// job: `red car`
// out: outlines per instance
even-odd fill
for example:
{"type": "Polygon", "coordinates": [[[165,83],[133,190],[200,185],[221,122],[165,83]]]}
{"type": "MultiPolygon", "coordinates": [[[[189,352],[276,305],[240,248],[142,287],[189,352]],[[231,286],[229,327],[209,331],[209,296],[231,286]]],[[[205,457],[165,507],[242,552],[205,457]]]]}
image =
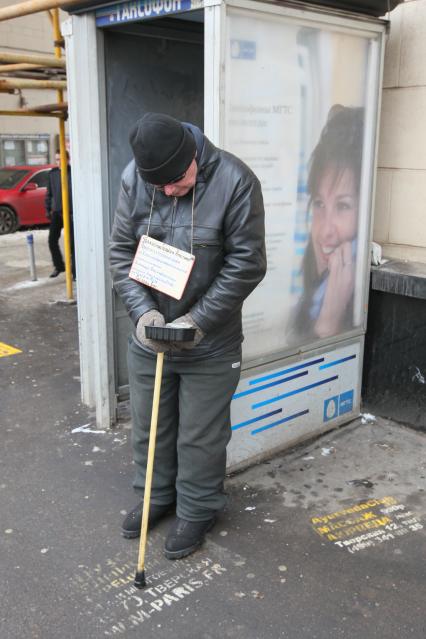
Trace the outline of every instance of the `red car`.
{"type": "Polygon", "coordinates": [[[9,166],[0,168],[0,235],[15,232],[20,226],[45,225],[49,224],[46,214],[44,204],[49,172],[56,165],[40,165],[36,166],[9,166]]]}

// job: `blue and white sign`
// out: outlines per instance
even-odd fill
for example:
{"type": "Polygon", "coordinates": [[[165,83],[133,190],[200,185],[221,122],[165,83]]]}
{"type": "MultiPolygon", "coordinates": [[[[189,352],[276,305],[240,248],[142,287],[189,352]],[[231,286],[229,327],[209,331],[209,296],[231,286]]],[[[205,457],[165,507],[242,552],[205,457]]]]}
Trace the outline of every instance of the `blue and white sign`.
{"type": "Polygon", "coordinates": [[[274,451],[288,447],[359,415],[360,401],[360,375],[362,339],[329,351],[316,351],[290,363],[288,359],[270,369],[245,378],[241,380],[231,403],[231,419],[232,437],[228,450],[228,468],[233,469],[251,462],[258,457],[270,455],[274,451]]]}
{"type": "Polygon", "coordinates": [[[342,393],[338,396],[327,398],[324,402],[324,410],[323,421],[326,422],[336,418],[336,417],[353,412],[354,391],[353,389],[342,393]]]}
{"type": "Polygon", "coordinates": [[[256,60],[256,42],[251,40],[231,39],[230,50],[231,54],[231,58],[236,59],[256,60]]]}
{"type": "Polygon", "coordinates": [[[111,26],[117,24],[140,21],[203,8],[204,5],[203,0],[139,0],[134,2],[129,1],[107,6],[96,10],[96,25],[99,27],[111,26]]]}
{"type": "Polygon", "coordinates": [[[339,415],[340,415],[352,412],[353,408],[354,391],[351,390],[343,393],[339,396],[339,415]]]}

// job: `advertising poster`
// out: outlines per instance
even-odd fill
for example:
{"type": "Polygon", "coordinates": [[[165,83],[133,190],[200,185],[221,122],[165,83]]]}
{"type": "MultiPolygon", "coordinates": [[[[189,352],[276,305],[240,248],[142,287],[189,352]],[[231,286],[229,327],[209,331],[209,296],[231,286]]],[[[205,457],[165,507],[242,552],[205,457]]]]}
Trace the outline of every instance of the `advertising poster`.
{"type": "Polygon", "coordinates": [[[245,340],[244,347],[245,361],[263,358],[344,333],[357,327],[353,318],[363,316],[354,312],[354,293],[358,243],[367,241],[359,236],[359,210],[369,42],[368,38],[340,32],[329,26],[314,27],[302,26],[284,17],[266,14],[250,17],[237,10],[229,10],[225,78],[225,148],[243,159],[260,178],[265,203],[268,270],[265,279],[245,303],[243,317],[245,340]]]}

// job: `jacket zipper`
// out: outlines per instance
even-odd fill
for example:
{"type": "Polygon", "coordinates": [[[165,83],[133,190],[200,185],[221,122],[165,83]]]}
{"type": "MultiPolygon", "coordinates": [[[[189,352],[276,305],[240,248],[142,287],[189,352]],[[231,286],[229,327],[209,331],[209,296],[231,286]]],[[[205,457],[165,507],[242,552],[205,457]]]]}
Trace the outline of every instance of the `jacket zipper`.
{"type": "Polygon", "coordinates": [[[174,197],[173,198],[172,212],[171,231],[171,245],[173,245],[174,234],[175,226],[176,211],[177,211],[178,198],[176,196],[174,197]]]}
{"type": "MultiPolygon", "coordinates": [[[[178,199],[175,195],[173,198],[172,210],[171,231],[170,245],[174,246],[173,245],[173,244],[175,225],[176,212],[177,210],[178,199]]],[[[168,299],[167,302],[168,315],[170,318],[170,302],[168,299]]],[[[169,354],[169,357],[171,357],[171,354],[169,354]]]]}

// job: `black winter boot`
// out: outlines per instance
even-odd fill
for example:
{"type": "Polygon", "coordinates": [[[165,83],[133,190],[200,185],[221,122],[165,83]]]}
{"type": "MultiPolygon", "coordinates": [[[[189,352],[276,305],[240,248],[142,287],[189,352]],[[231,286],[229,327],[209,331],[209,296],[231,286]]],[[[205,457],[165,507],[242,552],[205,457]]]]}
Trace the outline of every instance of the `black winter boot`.
{"type": "Polygon", "coordinates": [[[59,269],[55,267],[53,271],[50,275],[49,277],[52,278],[56,278],[60,273],[65,272],[65,268],[63,268],[59,269]]]}
{"type": "MultiPolygon", "coordinates": [[[[132,510],[128,513],[123,521],[121,530],[122,534],[125,538],[136,538],[140,536],[141,523],[142,519],[143,501],[142,501],[132,510]]],[[[176,504],[157,505],[151,503],[149,512],[148,527],[150,528],[154,527],[161,519],[174,510],[176,504]]]]}
{"type": "Polygon", "coordinates": [[[191,522],[178,517],[176,517],[169,531],[165,544],[165,549],[164,553],[167,559],[180,559],[189,555],[198,549],[203,543],[205,534],[212,529],[216,521],[216,517],[212,517],[211,519],[204,521],[191,522]]]}

